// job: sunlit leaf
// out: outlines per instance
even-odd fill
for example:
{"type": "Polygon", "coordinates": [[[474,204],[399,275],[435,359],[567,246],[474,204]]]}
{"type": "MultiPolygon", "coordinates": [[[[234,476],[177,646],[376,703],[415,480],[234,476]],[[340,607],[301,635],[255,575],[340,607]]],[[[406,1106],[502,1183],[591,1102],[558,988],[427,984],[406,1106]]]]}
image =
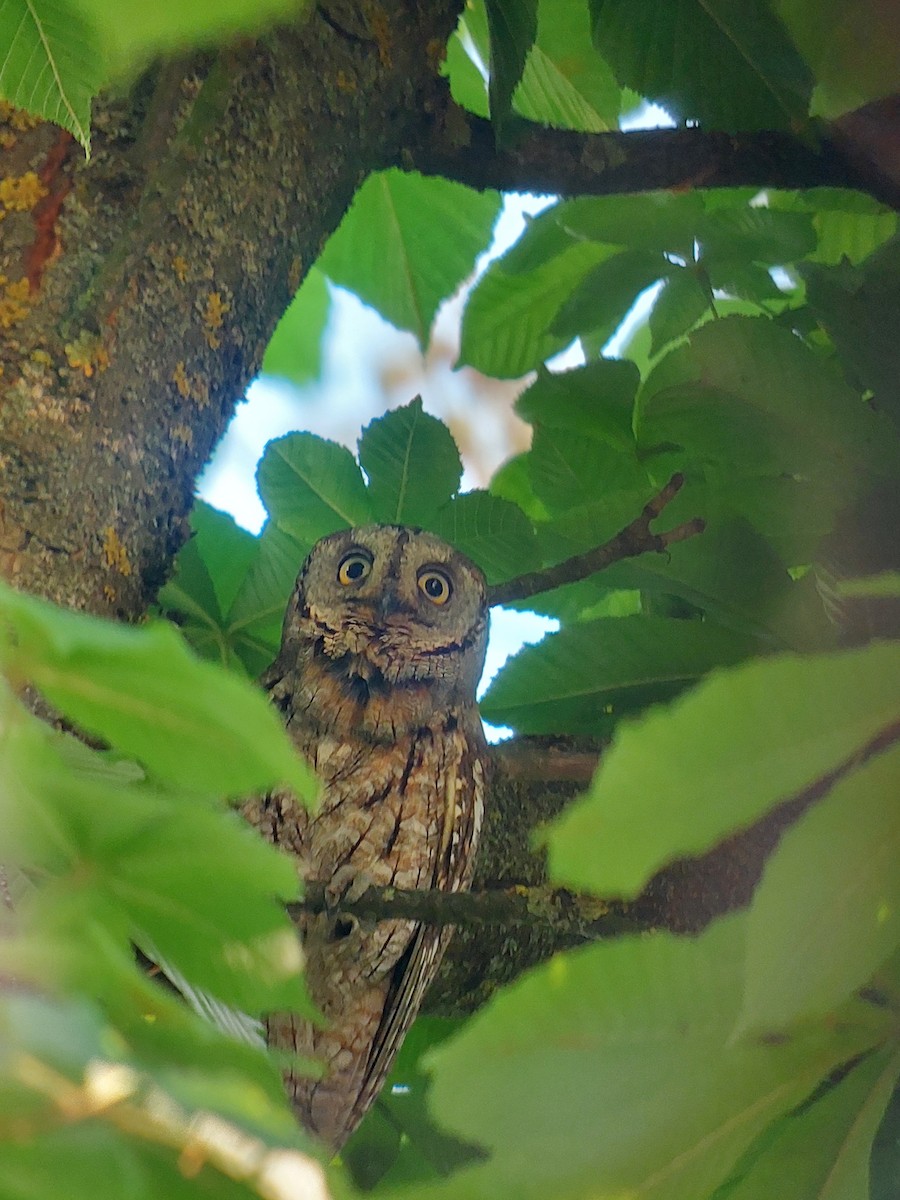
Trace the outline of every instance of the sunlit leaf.
{"type": "Polygon", "coordinates": [[[620,91],[609,68],[591,45],[588,14],[585,6],[572,0],[539,0],[537,37],[527,57],[523,74],[513,100],[515,110],[529,119],[546,125],[590,132],[599,132],[616,128],[620,104],[620,91]]]}
{"type": "Polygon", "coordinates": [[[305,0],[220,0],[216,4],[206,0],[185,0],[178,4],[144,4],[137,0],[118,0],[114,14],[103,0],[78,0],[78,9],[92,20],[103,36],[105,52],[113,69],[119,73],[132,71],[158,53],[218,40],[227,40],[242,32],[261,31],[278,23],[299,18],[308,6],[305,0]]]}
{"type": "Polygon", "coordinates": [[[567,345],[567,339],[552,332],[550,327],[559,309],[574,288],[594,264],[606,257],[608,249],[595,245],[570,245],[569,249],[525,274],[508,274],[502,259],[490,267],[475,287],[464,312],[460,353],[460,361],[498,378],[516,378],[539,365],[567,345]]]}
{"type": "Polygon", "coordinates": [[[894,747],[879,754],[838,781],[832,790],[785,835],[766,867],[751,908],[748,927],[747,983],[742,1018],[743,1026],[760,1030],[786,1025],[802,1016],[822,1014],[838,1006],[855,990],[865,984],[900,943],[900,773],[900,751],[894,747]]]}
{"type": "Polygon", "coordinates": [[[484,0],[490,37],[489,94],[491,118],[501,135],[509,119],[513,94],[521,78],[527,57],[537,35],[537,0],[484,0]]]}
{"type": "Polygon", "coordinates": [[[462,472],[462,466],[456,445],[446,425],[423,411],[421,399],[417,398],[408,405],[390,412],[370,423],[363,432],[359,444],[359,460],[369,479],[369,498],[375,518],[386,523],[429,526],[435,514],[458,488],[462,472]]]}
{"type": "Polygon", "coordinates": [[[679,116],[698,120],[704,127],[730,130],[784,128],[805,119],[812,82],[808,69],[776,17],[762,4],[746,4],[733,0],[589,0],[595,44],[613,68],[619,81],[679,116]]]}
{"type": "Polygon", "coordinates": [[[453,294],[473,269],[477,255],[486,249],[501,202],[497,192],[479,192],[445,179],[392,170],[374,174],[363,184],[337,232],[332,236],[319,260],[319,268],[336,283],[358,294],[398,328],[413,331],[421,347],[426,345],[439,302],[453,294]]]}
{"type": "Polygon", "coordinates": [[[256,471],[260,494],[273,521],[308,550],[319,538],[340,528],[365,523],[371,519],[371,505],[359,467],[351,452],[344,447],[309,433],[292,433],[269,443],[256,471]]]}
{"type": "Polygon", "coordinates": [[[865,1058],[822,1088],[814,1098],[764,1132],[735,1169],[733,1185],[722,1190],[729,1200],[757,1200],[763,1196],[808,1197],[813,1200],[851,1200],[878,1195],[870,1190],[870,1159],[873,1138],[900,1070],[900,1058],[888,1049],[865,1058]]]}
{"type": "Polygon", "coordinates": [[[672,697],[716,667],[736,663],[754,652],[754,640],[703,622],[633,616],[584,622],[546,636],[537,646],[527,646],[502,669],[480,702],[485,718],[495,724],[507,725],[523,733],[607,733],[622,715],[672,697]]]}
{"type": "Polygon", "coordinates": [[[327,283],[320,269],[313,266],[279,322],[266,349],[262,364],[262,373],[284,378],[300,387],[318,377],[321,367],[323,334],[329,314],[331,301],[327,283]]]}
{"type": "Polygon", "coordinates": [[[764,1129],[799,1103],[829,1071],[877,1039],[857,1012],[838,1032],[816,1025],[776,1046],[731,1038],[740,995],[743,930],[741,917],[722,920],[695,940],[659,934],[610,942],[556,956],[506,989],[476,1015],[461,1035],[431,1053],[433,1113],[450,1131],[489,1150],[492,1157],[457,1177],[454,1194],[470,1198],[494,1195],[640,1197],[644,1200],[692,1200],[710,1194],[764,1129]]]}
{"type": "Polygon", "coordinates": [[[551,871],[559,882],[609,895],[634,895],[659,867],[677,857],[701,853],[730,833],[749,825],[773,807],[812,786],[849,759],[900,716],[900,645],[881,643],[862,650],[815,656],[779,655],[717,673],[664,710],[655,710],[633,723],[620,726],[590,793],[559,819],[549,837],[551,871]]]}
{"type": "Polygon", "coordinates": [[[106,68],[101,31],[103,27],[83,4],[64,0],[5,0],[0,5],[0,97],[36,116],[55,122],[74,135],[86,150],[90,150],[91,100],[105,80],[106,68]]]}
{"type": "Polygon", "coordinates": [[[293,750],[275,714],[261,693],[219,667],[195,659],[171,626],[161,623],[138,630],[61,609],[5,588],[0,593],[0,616],[13,633],[13,642],[3,653],[7,670],[34,683],[66,716],[127,754],[135,756],[156,777],[188,788],[234,796],[277,782],[288,783],[301,794],[312,795],[311,776],[293,750]]]}

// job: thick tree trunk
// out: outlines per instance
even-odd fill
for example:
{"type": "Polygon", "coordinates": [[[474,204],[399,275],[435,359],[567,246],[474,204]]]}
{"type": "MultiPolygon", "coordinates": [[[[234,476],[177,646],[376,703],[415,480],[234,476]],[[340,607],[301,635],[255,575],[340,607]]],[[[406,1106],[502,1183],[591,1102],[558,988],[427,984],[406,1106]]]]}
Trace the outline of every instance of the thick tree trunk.
{"type": "Polygon", "coordinates": [[[133,620],[147,610],[184,536],[195,481],[254,374],[276,322],[367,172],[394,163],[427,124],[436,92],[440,52],[457,19],[458,0],[388,1],[377,6],[331,4],[313,11],[302,28],[150,71],[126,96],[105,96],[95,107],[94,151],[89,163],[69,137],[46,123],[28,129],[16,114],[2,132],[0,205],[6,214],[0,228],[0,570],[19,587],[92,612],[133,620]]]}

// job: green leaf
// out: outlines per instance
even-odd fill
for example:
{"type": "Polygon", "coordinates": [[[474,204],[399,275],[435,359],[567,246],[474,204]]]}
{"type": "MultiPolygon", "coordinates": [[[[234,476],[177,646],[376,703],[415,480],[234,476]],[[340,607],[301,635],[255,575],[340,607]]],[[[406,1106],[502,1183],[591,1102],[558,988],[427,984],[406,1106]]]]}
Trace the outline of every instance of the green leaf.
{"type": "Polygon", "coordinates": [[[486,249],[500,206],[500,196],[494,191],[479,192],[447,180],[393,169],[371,175],[358,192],[348,213],[318,260],[319,268],[334,282],[356,293],[397,327],[412,331],[424,349],[437,308],[472,273],[477,256],[486,249]]]}
{"type": "Polygon", "coordinates": [[[608,733],[622,715],[672,697],[716,667],[741,661],[756,649],[753,640],[704,622],[637,616],[587,621],[548,635],[537,645],[525,647],[505,666],[491,684],[481,703],[481,711],[488,722],[510,726],[522,733],[608,733]]]}
{"type": "Polygon", "coordinates": [[[783,265],[800,259],[816,249],[817,240],[811,215],[802,212],[778,210],[744,203],[718,207],[706,215],[700,226],[703,260],[707,265],[722,260],[730,261],[741,259],[772,265],[783,265]]]}
{"type": "Polygon", "coordinates": [[[757,1200],[761,1197],[787,1196],[815,1200],[862,1200],[870,1195],[870,1157],[873,1139],[900,1070],[900,1056],[888,1049],[872,1054],[821,1088],[811,1102],[800,1106],[763,1133],[734,1171],[736,1185],[721,1190],[726,1200],[757,1200]]]}
{"type": "Polygon", "coordinates": [[[704,316],[710,311],[712,297],[703,286],[694,271],[689,268],[671,269],[657,297],[649,317],[649,325],[651,336],[651,354],[655,356],[670,342],[684,335],[704,316]]]}
{"type": "Polygon", "coordinates": [[[845,504],[868,472],[885,469],[896,460],[897,440],[887,420],[864,405],[829,364],[791,333],[766,319],[733,316],[708,323],[663,358],[646,381],[638,401],[636,427],[639,444],[648,451],[663,443],[678,443],[686,452],[684,463],[700,464],[714,455],[749,473],[787,474],[829,483],[835,502],[845,504]],[[712,451],[709,439],[727,439],[727,449],[712,451]],[[691,424],[680,429],[672,421],[680,421],[687,407],[691,424]]]}
{"type": "Polygon", "coordinates": [[[566,346],[566,339],[553,333],[550,327],[560,307],[591,267],[608,255],[608,247],[571,243],[569,249],[527,272],[507,273],[503,258],[490,266],[472,292],[463,315],[460,361],[496,378],[516,378],[537,366],[566,346]]]}
{"type": "Polygon", "coordinates": [[[258,555],[251,565],[228,614],[226,633],[230,643],[234,645],[251,674],[258,675],[274,657],[280,644],[284,615],[291,592],[311,543],[301,543],[268,521],[260,537],[258,555]]]}
{"type": "Polygon", "coordinates": [[[307,550],[320,538],[341,528],[366,523],[372,519],[370,502],[359,467],[351,452],[344,447],[310,433],[292,433],[269,442],[256,470],[260,494],[272,520],[307,550]]]}
{"type": "MultiPolygon", "coordinates": [[[[772,649],[830,649],[833,644],[833,627],[827,622],[819,596],[792,580],[783,562],[774,551],[770,542],[742,517],[723,517],[714,497],[704,499],[704,491],[688,484],[667,512],[665,524],[673,525],[700,515],[709,521],[701,535],[673,545],[665,555],[647,554],[617,563],[602,573],[606,588],[638,589],[650,597],[675,596],[712,616],[718,623],[756,636],[772,649]]],[[[782,516],[787,524],[790,520],[790,509],[786,503],[782,516]]]]}
{"type": "Polygon", "coordinates": [[[890,317],[900,303],[900,237],[895,236],[856,267],[844,263],[831,267],[810,263],[800,265],[800,271],[806,283],[808,304],[835,344],[850,382],[862,390],[869,389],[874,393],[877,406],[891,413],[896,427],[900,430],[900,388],[897,381],[896,358],[896,326],[890,317]]]}
{"type": "Polygon", "coordinates": [[[349,1166],[356,1185],[366,1190],[379,1181],[381,1188],[396,1187],[413,1182],[438,1178],[479,1156],[479,1152],[444,1133],[434,1123],[427,1105],[430,1082],[422,1067],[422,1059],[431,1049],[444,1041],[462,1026],[461,1020],[419,1016],[405,1038],[376,1105],[341,1154],[342,1161],[349,1166]]]}
{"type": "Polygon", "coordinates": [[[452,499],[436,516],[430,527],[438,534],[459,549],[481,567],[490,583],[499,582],[538,568],[541,564],[533,526],[518,505],[483,491],[473,491],[452,499]]]}
{"type": "Polygon", "coordinates": [[[424,412],[421,399],[417,397],[410,404],[389,412],[369,424],[363,432],[359,442],[359,461],[369,480],[368,494],[375,519],[385,523],[429,526],[435,514],[457,490],[463,472],[457,446],[449,430],[441,421],[424,412]]]}
{"type": "Polygon", "coordinates": [[[552,521],[537,530],[549,562],[555,562],[599,544],[616,533],[638,515],[655,490],[634,450],[566,428],[538,425],[535,430],[532,448],[526,460],[534,493],[546,509],[552,521]]]}
{"type": "Polygon", "coordinates": [[[588,15],[584,4],[570,0],[540,0],[538,7],[538,31],[513,100],[515,110],[528,119],[549,126],[589,132],[601,132],[617,128],[620,103],[620,91],[609,68],[591,45],[588,15]]]}
{"type": "Polygon", "coordinates": [[[208,0],[184,0],[177,4],[145,4],[138,0],[118,0],[114,10],[103,0],[78,0],[78,9],[103,36],[106,55],[114,72],[120,74],[132,72],[160,52],[192,47],[216,40],[232,40],[240,32],[251,33],[276,24],[300,18],[307,5],[303,0],[221,0],[213,4],[208,0]]]}
{"type": "Polygon", "coordinates": [[[494,1196],[639,1197],[643,1200],[691,1200],[710,1195],[766,1127],[796,1106],[832,1069],[878,1039],[857,1009],[838,1030],[814,1025],[774,1046],[731,1037],[740,997],[743,948],[742,917],[720,921],[695,940],[660,934],[622,939],[555,956],[495,996],[456,1037],[432,1053],[432,1110],[447,1130],[487,1148],[491,1158],[460,1176],[452,1194],[469,1198],[494,1196]]]}
{"type": "Polygon", "coordinates": [[[887,749],[843,776],[826,795],[789,830],[768,862],[753,901],[748,924],[747,979],[741,1027],[762,1030],[783,1027],[800,1018],[829,1012],[865,983],[900,944],[900,758],[900,749],[887,749]]]}
{"type": "MultiPolygon", "coordinates": [[[[168,795],[149,783],[126,781],[93,752],[84,752],[81,760],[59,754],[58,740],[35,720],[20,713],[9,722],[2,746],[4,777],[16,801],[2,812],[7,863],[13,862],[31,884],[17,900],[18,924],[7,931],[17,936],[3,944],[4,970],[50,987],[88,990],[111,1005],[122,1003],[116,989],[136,990],[128,938],[163,955],[191,980],[244,1009],[260,1013],[281,1005],[308,1007],[299,980],[300,959],[296,936],[279,902],[297,896],[298,879],[294,863],[268,845],[237,815],[186,793],[184,788],[168,795]]],[[[132,997],[131,1003],[147,1004],[147,998],[132,997]]],[[[140,1024],[141,1008],[132,1016],[140,1024]]]]}
{"type": "Polygon", "coordinates": [[[775,12],[784,23],[818,82],[811,108],[813,115],[831,119],[895,92],[900,72],[900,25],[895,8],[873,0],[862,0],[849,7],[836,0],[823,0],[813,7],[798,0],[776,0],[773,6],[775,12]]]}
{"type": "MultiPolygon", "coordinates": [[[[96,1005],[88,1002],[6,994],[0,1005],[0,1020],[7,1052],[0,1061],[0,1087],[26,1128],[29,1136],[6,1137],[3,1144],[4,1196],[14,1200],[34,1200],[47,1195],[63,1195],[74,1200],[95,1200],[99,1196],[125,1195],[141,1200],[164,1195],[175,1200],[193,1200],[214,1195],[222,1200],[248,1200],[259,1195],[258,1180],[278,1167],[278,1178],[298,1178],[305,1186],[316,1171],[313,1160],[298,1151],[310,1145],[292,1123],[286,1107],[234,1070],[168,1070],[157,1061],[138,1062],[96,1005]],[[202,1147],[202,1170],[193,1174],[185,1169],[185,1162],[202,1147]],[[252,1161],[255,1174],[248,1176],[246,1162],[252,1161]],[[235,1146],[246,1158],[235,1158],[235,1146]],[[69,1118],[59,1120],[64,1108],[69,1118]]],[[[218,1038],[220,1051],[229,1052],[227,1039],[218,1038]]]]}
{"type": "Polygon", "coordinates": [[[560,883],[609,895],[636,895],[653,872],[677,857],[700,854],[731,833],[754,822],[779,803],[812,786],[857,753],[900,715],[900,644],[881,643],[862,650],[807,657],[783,654],[717,673],[664,710],[653,711],[634,723],[622,724],[588,795],[554,824],[549,839],[551,874],[560,883]]]}
{"type": "Polygon", "coordinates": [[[632,456],[634,452],[634,438],[632,430],[632,412],[640,375],[632,363],[616,360],[601,359],[576,369],[557,373],[541,371],[535,381],[518,399],[515,406],[519,415],[530,424],[571,431],[602,440],[632,456]]]}
{"type": "Polygon", "coordinates": [[[259,540],[236,524],[230,516],[198,500],[190,516],[192,535],[176,556],[174,575],[159,592],[158,603],[166,615],[179,614],[182,633],[198,653],[229,666],[240,651],[228,632],[224,618],[259,552],[259,540]]]}
{"type": "Polygon", "coordinates": [[[82,5],[65,0],[6,0],[0,7],[0,46],[4,47],[0,66],[0,97],[36,116],[57,123],[72,134],[89,154],[91,101],[105,80],[106,69],[100,32],[103,28],[82,5]]]}
{"type": "Polygon", "coordinates": [[[322,340],[330,309],[331,300],[326,279],[319,267],[312,267],[278,324],[266,348],[261,369],[264,374],[285,378],[298,387],[318,378],[320,373],[322,340]]]}
{"type": "Polygon", "coordinates": [[[805,122],[812,83],[810,73],[779,21],[763,3],[746,4],[739,0],[589,0],[595,45],[612,67],[620,83],[657,102],[677,116],[697,120],[704,128],[734,130],[783,129],[805,122]]]}
{"type": "Polygon", "coordinates": [[[689,258],[705,213],[704,197],[698,191],[680,193],[658,192],[632,196],[583,197],[563,203],[551,211],[552,217],[559,226],[580,239],[641,250],[680,252],[681,257],[689,258]]]}
{"type": "Polygon", "coordinates": [[[870,196],[860,192],[836,188],[818,188],[809,192],[772,191],[769,196],[769,206],[774,209],[809,213],[817,236],[817,247],[807,257],[812,261],[833,265],[845,259],[855,265],[897,232],[897,214],[870,196]]]}
{"type": "Polygon", "coordinates": [[[311,773],[296,755],[277,718],[262,694],[222,668],[195,659],[171,626],[161,623],[137,630],[62,609],[3,587],[0,591],[0,615],[13,633],[14,642],[3,651],[7,669],[32,683],[71,720],[123,752],[139,759],[152,775],[167,782],[202,792],[235,796],[276,783],[288,784],[304,797],[315,794],[311,773]]]}
{"type": "Polygon", "coordinates": [[[468,8],[461,14],[457,30],[448,41],[446,58],[442,66],[442,74],[449,77],[452,98],[459,105],[475,115],[484,119],[488,119],[489,111],[486,81],[482,73],[480,62],[474,61],[469,46],[475,40],[472,35],[470,18],[473,10],[468,8]]]}
{"type": "Polygon", "coordinates": [[[484,0],[490,39],[489,90],[490,112],[500,138],[509,122],[513,95],[524,70],[526,59],[537,34],[537,0],[484,0]]]}
{"type": "Polygon", "coordinates": [[[589,271],[573,290],[571,295],[561,307],[551,327],[552,332],[567,341],[584,333],[590,333],[601,345],[612,335],[622,322],[640,293],[654,284],[668,272],[666,260],[661,256],[650,252],[629,250],[608,258],[589,271]]]}

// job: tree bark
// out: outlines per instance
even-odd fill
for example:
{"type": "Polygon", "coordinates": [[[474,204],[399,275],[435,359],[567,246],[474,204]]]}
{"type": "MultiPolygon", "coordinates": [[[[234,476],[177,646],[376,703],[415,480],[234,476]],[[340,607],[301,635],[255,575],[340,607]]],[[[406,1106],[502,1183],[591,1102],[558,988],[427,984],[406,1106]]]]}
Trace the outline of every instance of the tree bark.
{"type": "Polygon", "coordinates": [[[401,148],[418,139],[444,85],[438,75],[440,51],[456,23],[460,0],[389,0],[369,7],[337,3],[313,11],[302,28],[153,69],[124,96],[104,96],[95,106],[94,156],[87,163],[73,140],[51,125],[13,119],[1,133],[4,219],[0,249],[0,570],[19,587],[80,609],[135,621],[152,602],[184,537],[194,483],[257,368],[275,324],[366,174],[396,161],[401,148]]]}

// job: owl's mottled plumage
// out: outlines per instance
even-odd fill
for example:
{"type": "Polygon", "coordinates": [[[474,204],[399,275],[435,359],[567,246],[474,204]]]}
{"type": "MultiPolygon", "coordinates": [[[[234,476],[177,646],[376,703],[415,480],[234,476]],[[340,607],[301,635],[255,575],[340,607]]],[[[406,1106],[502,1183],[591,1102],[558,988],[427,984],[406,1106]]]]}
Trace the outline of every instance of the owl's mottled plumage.
{"type": "Polygon", "coordinates": [[[317,542],[301,572],[286,615],[280,654],[263,681],[299,749],[314,766],[324,786],[319,809],[311,815],[288,794],[274,793],[246,804],[245,814],[267,837],[296,855],[303,878],[322,884],[334,902],[334,912],[304,916],[301,926],[309,990],[329,1023],[324,1029],[287,1014],[268,1019],[269,1044],[324,1061],[326,1074],[315,1080],[288,1070],[285,1083],[302,1123],[335,1149],[346,1140],[373,1101],[442,957],[450,933],[406,919],[363,923],[338,912],[339,899],[359,897],[369,885],[456,891],[469,885],[482,815],[486,751],[474,694],[483,667],[488,621],[485,581],[479,569],[435,535],[404,527],[375,525],[341,531],[317,542]]]}

